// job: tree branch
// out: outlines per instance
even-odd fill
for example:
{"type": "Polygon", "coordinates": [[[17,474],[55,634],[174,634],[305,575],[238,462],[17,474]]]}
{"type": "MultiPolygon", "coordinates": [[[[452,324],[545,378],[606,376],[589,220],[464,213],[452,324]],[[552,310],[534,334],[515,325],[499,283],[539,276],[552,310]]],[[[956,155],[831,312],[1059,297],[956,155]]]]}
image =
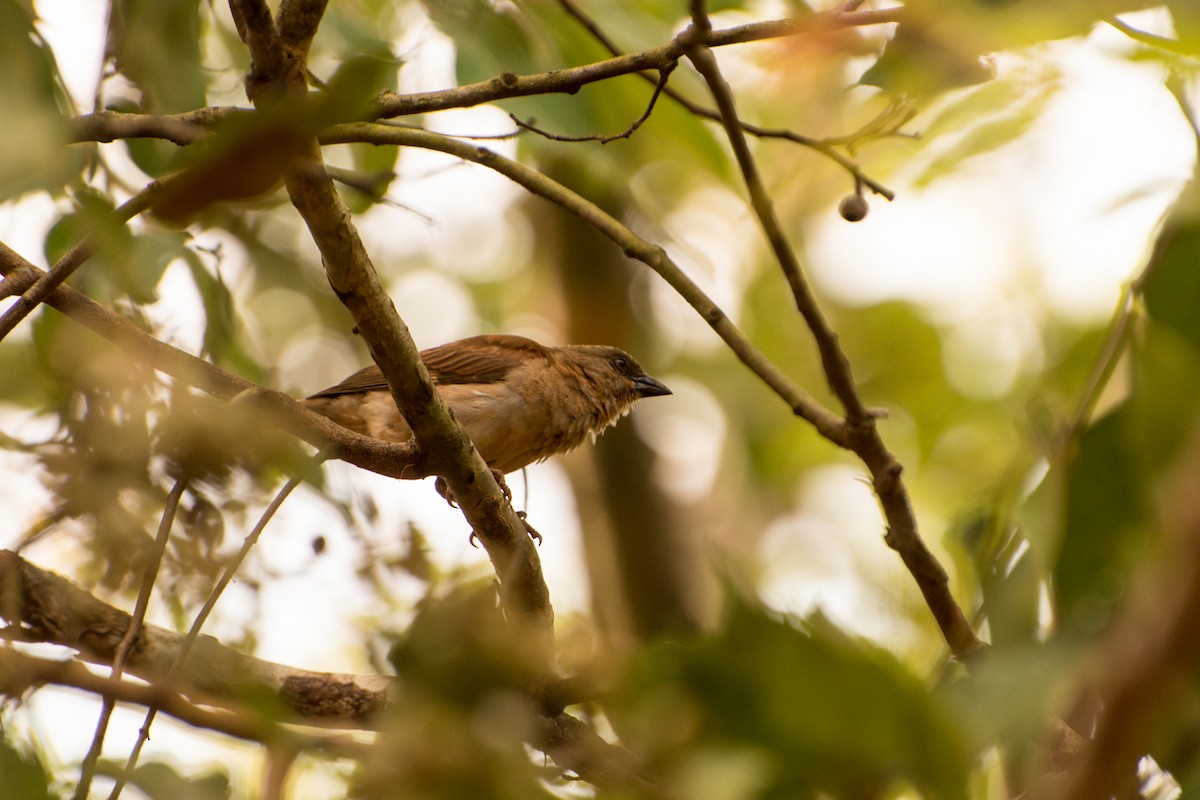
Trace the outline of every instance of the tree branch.
{"type": "MultiPolygon", "coordinates": [[[[488,80],[449,89],[400,95],[390,92],[383,92],[373,107],[364,114],[364,119],[391,118],[456,108],[463,108],[510,98],[552,93],[574,93],[587,84],[637,72],[669,70],[684,54],[679,42],[673,41],[637,53],[622,55],[591,64],[522,76],[508,71],[488,80]]],[[[112,141],[125,138],[154,137],[185,145],[195,141],[199,128],[208,127],[220,119],[253,112],[248,109],[232,107],[213,107],[172,115],[143,115],[107,111],[75,117],[69,122],[70,141],[112,141]]],[[[711,32],[705,43],[711,48],[824,30],[885,24],[898,21],[900,10],[889,9],[882,11],[842,13],[825,12],[789,19],[749,24],[711,32]]],[[[875,191],[887,197],[887,190],[863,179],[875,191]]],[[[284,26],[284,16],[289,4],[284,4],[280,12],[280,28],[284,26]]],[[[798,143],[813,145],[797,138],[798,143]]]]}
{"type": "Polygon", "coordinates": [[[794,300],[817,345],[828,384],[847,412],[845,446],[855,452],[868,468],[889,526],[884,541],[897,552],[914,578],[950,648],[959,659],[966,659],[983,646],[949,589],[949,576],[921,539],[906,488],[901,479],[902,465],[886,447],[875,423],[875,413],[867,409],[860,396],[848,360],[804,276],[797,257],[780,224],[741,125],[731,89],[721,73],[711,49],[704,44],[710,29],[703,2],[693,2],[693,26],[678,36],[692,62],[708,84],[722,116],[722,121],[749,193],[752,208],[793,293],[794,300]]]}
{"type": "MultiPolygon", "coordinates": [[[[389,385],[393,399],[411,429],[416,449],[425,455],[433,472],[445,480],[470,525],[484,544],[500,582],[501,600],[516,631],[539,655],[549,671],[553,662],[553,610],[537,554],[525,525],[502,494],[491,471],[434,388],[410,333],[383,287],[350,217],[350,213],[325,171],[318,144],[315,138],[285,177],[287,191],[321,253],[331,287],[355,320],[356,326],[389,385]]],[[[254,79],[295,95],[306,91],[303,53],[291,52],[292,63],[275,65],[277,72],[269,72],[256,58],[258,73],[254,79]]],[[[274,35],[274,27],[242,34],[249,44],[274,35]]],[[[298,2],[286,5],[290,12],[314,11],[321,3],[308,6],[298,2]]],[[[256,0],[232,0],[252,5],[256,0]]],[[[316,21],[305,22],[315,30],[316,21]]]]}

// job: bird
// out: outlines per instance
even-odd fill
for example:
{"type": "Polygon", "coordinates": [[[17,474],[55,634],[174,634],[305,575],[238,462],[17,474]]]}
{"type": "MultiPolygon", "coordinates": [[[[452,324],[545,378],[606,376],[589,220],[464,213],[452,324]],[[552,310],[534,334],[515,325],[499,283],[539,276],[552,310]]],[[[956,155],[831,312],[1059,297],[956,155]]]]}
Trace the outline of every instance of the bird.
{"type": "MultiPolygon", "coordinates": [[[[488,334],[469,337],[424,350],[420,354],[435,387],[508,495],[503,475],[570,450],[595,437],[627,414],[639,399],[673,394],[665,384],[650,376],[630,354],[613,346],[593,345],[546,346],[526,337],[506,334],[488,334]]],[[[411,429],[394,402],[379,367],[369,366],[301,401],[308,408],[353,431],[388,442],[403,443],[412,439],[411,429]]],[[[443,482],[438,490],[453,504],[443,482]]]]}

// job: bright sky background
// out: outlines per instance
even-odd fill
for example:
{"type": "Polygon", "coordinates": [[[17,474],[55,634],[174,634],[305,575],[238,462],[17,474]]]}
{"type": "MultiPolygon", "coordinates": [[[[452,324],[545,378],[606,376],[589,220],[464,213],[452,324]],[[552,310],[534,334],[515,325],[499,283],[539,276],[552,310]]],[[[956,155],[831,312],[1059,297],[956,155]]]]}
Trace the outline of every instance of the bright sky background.
{"type": "MultiPolygon", "coordinates": [[[[1120,57],[1128,41],[1104,27],[1085,40],[1049,45],[1032,55],[1053,61],[1063,72],[1062,86],[1029,135],[995,153],[972,160],[923,190],[905,184],[924,164],[890,180],[896,202],[874,201],[866,222],[848,225],[832,210],[808,235],[807,248],[818,289],[847,303],[867,304],[897,297],[926,305],[951,332],[946,371],[961,390],[986,397],[1005,391],[1027,359],[1038,359],[1037,322],[1049,312],[1095,322],[1110,315],[1122,284],[1141,264],[1150,231],[1189,173],[1195,156],[1192,136],[1154,63],[1132,63],[1120,57]]],[[[878,542],[881,524],[875,503],[853,469],[833,466],[809,475],[796,488],[796,512],[775,523],[764,538],[765,596],[780,608],[803,611],[818,603],[835,619],[883,640],[905,637],[885,611],[900,563],[878,542]]],[[[306,668],[351,671],[367,669],[350,626],[381,611],[347,576],[354,552],[343,539],[331,538],[329,553],[312,558],[311,538],[342,524],[333,509],[309,495],[288,502],[260,545],[258,556],[280,575],[263,590],[259,656],[306,668]]],[[[438,220],[434,227],[392,209],[375,209],[360,221],[367,247],[380,260],[411,259],[415,248],[442,252],[469,225],[473,248],[438,268],[487,270],[491,248],[520,246],[521,237],[503,229],[496,207],[517,198],[518,190],[485,169],[436,170],[440,158],[422,153],[404,165],[417,174],[426,166],[437,174],[395,186],[394,196],[438,220]]],[[[393,531],[410,518],[428,533],[435,556],[447,565],[487,574],[484,553],[468,546],[466,522],[422,484],[401,484],[338,465],[329,468],[332,482],[347,494],[369,493],[380,507],[381,531],[393,531]]],[[[539,528],[553,532],[540,551],[559,617],[587,605],[587,585],[579,554],[579,531],[563,470],[554,462],[530,468],[530,517],[539,528]]],[[[90,107],[102,53],[105,4],[55,0],[35,4],[81,109],[90,107]]],[[[474,332],[472,302],[446,277],[431,269],[407,273],[391,288],[422,346],[474,332]]],[[[29,710],[54,737],[47,745],[56,759],[78,761],[90,743],[97,705],[70,692],[37,692],[29,710]]],[[[672,431],[709,454],[721,446],[721,417],[706,389],[669,374],[663,378],[687,399],[687,413],[647,407],[659,439],[672,431]]],[[[40,261],[42,236],[55,211],[48,201],[34,199],[0,207],[0,237],[31,260],[40,261]]],[[[46,496],[28,469],[23,477],[0,482],[0,546],[7,546],[24,530],[46,496]]],[[[419,57],[402,72],[406,90],[451,85],[451,52],[426,25],[419,57]]],[[[180,750],[175,726],[160,718],[150,749],[196,765],[228,757],[225,745],[204,737],[180,750]]],[[[509,128],[506,116],[489,108],[436,116],[439,131],[460,124],[473,132],[509,128]]],[[[187,282],[169,272],[164,281],[164,310],[185,345],[196,329],[170,297],[187,282]]],[[[118,715],[105,752],[122,759],[142,717],[139,712],[118,715]]],[[[713,205],[730,203],[729,197],[712,197],[678,222],[678,237],[700,236],[713,205]]],[[[70,572],[72,561],[56,539],[27,553],[37,564],[70,572]]],[[[240,622],[236,591],[224,600],[207,632],[217,635],[240,622]]],[[[20,436],[38,421],[0,409],[4,432],[20,436]]],[[[284,354],[284,376],[314,358],[314,344],[284,354]]],[[[738,254],[729,253],[713,280],[735,286],[738,254]]],[[[708,463],[714,459],[659,443],[679,463],[708,463]]],[[[1138,25],[1165,34],[1163,14],[1138,15],[1138,25]]],[[[702,473],[679,492],[703,493],[713,478],[702,473]]],[[[0,451],[0,467],[8,477],[24,462],[0,451]]],[[[322,797],[319,779],[311,779],[308,796],[322,797]]],[[[320,354],[350,357],[328,343],[320,354]]],[[[521,479],[511,480],[518,502],[522,497],[521,479]]],[[[1015,57],[1001,68],[1021,68],[1015,57]]]]}

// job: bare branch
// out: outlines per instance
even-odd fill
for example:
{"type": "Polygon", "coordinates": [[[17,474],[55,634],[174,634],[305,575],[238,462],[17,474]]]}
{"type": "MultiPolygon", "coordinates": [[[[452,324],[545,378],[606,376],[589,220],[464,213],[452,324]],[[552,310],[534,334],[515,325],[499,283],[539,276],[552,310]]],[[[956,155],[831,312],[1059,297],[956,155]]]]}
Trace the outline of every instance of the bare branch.
{"type": "MultiPolygon", "coordinates": [[[[285,728],[264,719],[261,707],[246,711],[237,699],[262,688],[278,696],[299,718],[290,722],[333,723],[371,730],[394,695],[397,679],[388,676],[321,673],[265,661],[236,652],[208,636],[199,637],[192,655],[172,680],[165,677],[182,648],[183,636],[155,626],[146,626],[130,652],[129,672],[154,683],[144,686],[94,675],[77,663],[36,659],[0,646],[0,693],[18,697],[36,684],[47,683],[72,686],[120,701],[158,708],[184,722],[246,739],[310,749],[322,749],[357,759],[366,754],[361,744],[346,738],[285,728]],[[220,706],[225,712],[201,708],[196,702],[220,706]]],[[[9,621],[8,637],[24,641],[51,642],[77,650],[83,657],[101,664],[111,664],[119,641],[131,623],[129,615],[99,600],[65,578],[32,565],[10,551],[0,549],[0,616],[9,621]]],[[[599,786],[649,787],[633,754],[602,739],[588,726],[572,716],[554,711],[538,717],[529,742],[560,764],[599,786]]],[[[550,687],[550,693],[560,698],[587,699],[572,687],[550,687]]],[[[548,696],[533,697],[539,708],[556,702],[548,696]]]]}
{"type": "Polygon", "coordinates": [[[294,57],[306,58],[312,40],[315,35],[329,0],[284,0],[280,4],[278,16],[278,26],[280,38],[284,48],[292,53],[294,57]]]}
{"type": "MultiPolygon", "coordinates": [[[[144,572],[130,625],[121,638],[116,648],[112,665],[111,679],[121,680],[130,650],[140,634],[151,595],[174,521],[180,498],[187,485],[186,480],[178,479],[175,483],[165,503],[154,545],[144,572]]],[[[75,797],[81,800],[86,800],[97,762],[101,753],[105,736],[115,704],[113,698],[105,697],[92,744],[82,763],[80,781],[76,788],[75,797]]],[[[118,795],[122,776],[114,793],[118,795]]]]}
{"type": "Polygon", "coordinates": [[[583,136],[565,136],[554,134],[536,127],[532,122],[524,122],[514,115],[509,113],[510,118],[519,127],[533,132],[553,141],[570,142],[599,141],[602,145],[612,141],[631,137],[650,117],[656,104],[666,85],[673,67],[660,70],[653,93],[643,114],[621,133],[613,135],[605,135],[595,134],[583,136]]]}
{"type": "Polygon", "coordinates": [[[748,144],[737,113],[732,91],[721,73],[711,49],[703,44],[709,26],[702,2],[693,3],[694,25],[679,36],[690,60],[708,84],[722,116],[722,122],[746,184],[752,207],[793,294],[795,304],[810,330],[820,353],[822,365],[830,387],[847,413],[847,437],[843,445],[857,453],[869,470],[889,526],[884,541],[897,552],[914,578],[950,648],[959,659],[965,659],[983,646],[949,589],[948,575],[921,539],[901,474],[903,466],[885,446],[875,423],[875,414],[867,408],[860,396],[848,360],[804,276],[797,257],[785,235],[748,144]]]}
{"type": "MultiPolygon", "coordinates": [[[[324,170],[318,143],[314,138],[284,178],[288,193],[322,255],[330,285],[355,320],[356,326],[391,389],[392,397],[412,431],[416,449],[427,457],[433,471],[446,481],[466,519],[485,546],[500,582],[501,599],[511,622],[549,668],[553,663],[553,612],[538,556],[524,525],[502,493],[491,471],[451,414],[443,398],[434,389],[413,339],[383,286],[351,220],[351,214],[324,170]]],[[[252,93],[252,82],[261,82],[295,95],[306,90],[306,70],[302,53],[292,52],[288,64],[273,64],[273,71],[255,55],[257,72],[249,77],[247,89],[252,102],[269,96],[252,93]]],[[[307,7],[300,0],[286,7],[298,15],[304,7],[319,8],[319,2],[307,7]]],[[[273,35],[273,27],[259,32],[264,38],[273,35]]],[[[254,52],[252,34],[242,33],[254,52]]],[[[257,0],[231,0],[235,3],[254,4],[257,0]]]]}
{"type": "Polygon", "coordinates": [[[75,117],[68,122],[68,142],[81,142],[86,141],[109,142],[121,139],[140,138],[155,138],[167,140],[181,146],[192,144],[204,136],[212,126],[221,121],[254,113],[251,109],[234,107],[207,107],[184,113],[165,115],[130,113],[107,110],[75,117]]]}

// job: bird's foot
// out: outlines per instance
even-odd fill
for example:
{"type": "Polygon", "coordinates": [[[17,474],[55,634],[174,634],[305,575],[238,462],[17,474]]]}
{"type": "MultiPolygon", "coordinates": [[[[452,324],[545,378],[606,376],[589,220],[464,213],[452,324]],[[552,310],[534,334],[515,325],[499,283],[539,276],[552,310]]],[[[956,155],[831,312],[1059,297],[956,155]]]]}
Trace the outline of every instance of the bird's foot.
{"type": "Polygon", "coordinates": [[[527,521],[527,513],[523,511],[516,512],[518,517],[523,523],[531,539],[540,547],[543,541],[543,536],[527,521]]]}
{"type": "MultiPolygon", "coordinates": [[[[452,507],[458,508],[458,504],[452,492],[443,478],[439,476],[435,481],[435,489],[448,503],[452,507]]],[[[512,493],[506,482],[503,472],[493,468],[491,472],[506,500],[512,502],[512,493]]]]}
{"type": "MultiPolygon", "coordinates": [[[[516,511],[517,516],[523,523],[530,538],[540,547],[543,541],[543,536],[527,521],[527,513],[524,511],[516,511]]],[[[479,547],[479,537],[473,530],[469,537],[469,543],[474,547],[479,547]]]]}

